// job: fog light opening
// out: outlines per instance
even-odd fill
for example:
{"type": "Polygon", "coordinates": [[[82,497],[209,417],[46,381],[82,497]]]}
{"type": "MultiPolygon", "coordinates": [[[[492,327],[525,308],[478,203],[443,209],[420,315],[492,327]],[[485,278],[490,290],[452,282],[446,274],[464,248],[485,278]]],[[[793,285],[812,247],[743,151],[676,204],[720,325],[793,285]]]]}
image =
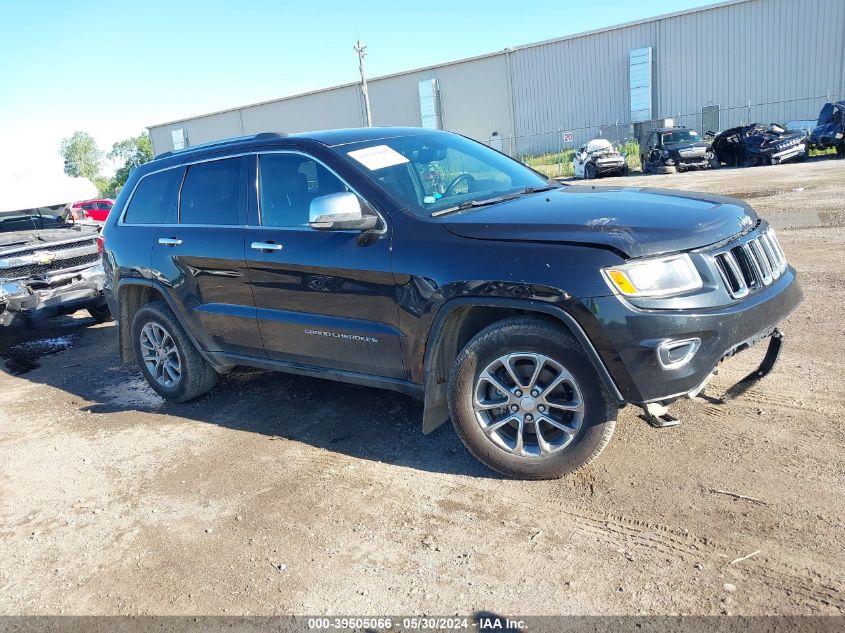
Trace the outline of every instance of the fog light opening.
{"type": "Polygon", "coordinates": [[[700,347],[701,342],[699,338],[692,338],[676,341],[667,341],[662,343],[658,346],[656,351],[659,363],[663,369],[670,370],[677,369],[686,365],[692,360],[700,347]]]}

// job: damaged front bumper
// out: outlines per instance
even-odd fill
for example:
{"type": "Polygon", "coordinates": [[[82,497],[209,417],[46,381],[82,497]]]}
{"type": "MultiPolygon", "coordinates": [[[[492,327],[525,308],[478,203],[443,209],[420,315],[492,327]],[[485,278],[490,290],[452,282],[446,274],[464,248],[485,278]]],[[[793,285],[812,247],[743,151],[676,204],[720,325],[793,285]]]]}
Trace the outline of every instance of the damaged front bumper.
{"type": "Polygon", "coordinates": [[[68,271],[42,278],[8,281],[0,280],[0,327],[27,323],[37,320],[70,313],[103,300],[103,291],[105,280],[105,274],[101,263],[80,270],[68,271]]]}

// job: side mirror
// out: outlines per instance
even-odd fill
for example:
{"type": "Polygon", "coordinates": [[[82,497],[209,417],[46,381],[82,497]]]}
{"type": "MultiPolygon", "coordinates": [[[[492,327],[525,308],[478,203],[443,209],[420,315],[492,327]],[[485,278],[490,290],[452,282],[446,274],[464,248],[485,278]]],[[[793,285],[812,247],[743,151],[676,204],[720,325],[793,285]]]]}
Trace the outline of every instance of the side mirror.
{"type": "Polygon", "coordinates": [[[309,211],[309,226],[314,229],[331,231],[352,230],[366,231],[375,228],[378,222],[378,216],[369,213],[365,214],[358,196],[350,192],[341,192],[318,197],[311,201],[309,211]]]}

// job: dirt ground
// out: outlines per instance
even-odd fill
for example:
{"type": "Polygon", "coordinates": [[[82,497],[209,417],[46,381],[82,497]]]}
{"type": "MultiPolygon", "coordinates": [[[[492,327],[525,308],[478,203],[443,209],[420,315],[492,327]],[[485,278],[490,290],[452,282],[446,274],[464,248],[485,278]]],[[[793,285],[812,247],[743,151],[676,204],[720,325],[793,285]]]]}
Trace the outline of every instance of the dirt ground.
{"type": "MultiPolygon", "coordinates": [[[[673,407],[684,424],[660,431],[647,426],[630,406],[621,411],[615,437],[596,465],[575,477],[546,482],[506,481],[473,461],[448,425],[428,437],[421,435],[421,404],[395,393],[246,369],[228,374],[212,394],[187,405],[166,405],[147,387],[134,367],[119,364],[114,327],[77,316],[0,338],[0,352],[14,356],[16,372],[38,366],[20,375],[0,370],[0,614],[470,614],[484,609],[506,614],[842,614],[845,610],[845,380],[845,160],[819,159],[804,164],[607,180],[600,183],[694,189],[744,197],[774,223],[806,294],[804,306],[783,324],[786,346],[777,370],[740,399],[724,405],[698,398],[673,407]]],[[[764,351],[756,348],[728,362],[707,393],[716,395],[755,367],[764,351]]]]}

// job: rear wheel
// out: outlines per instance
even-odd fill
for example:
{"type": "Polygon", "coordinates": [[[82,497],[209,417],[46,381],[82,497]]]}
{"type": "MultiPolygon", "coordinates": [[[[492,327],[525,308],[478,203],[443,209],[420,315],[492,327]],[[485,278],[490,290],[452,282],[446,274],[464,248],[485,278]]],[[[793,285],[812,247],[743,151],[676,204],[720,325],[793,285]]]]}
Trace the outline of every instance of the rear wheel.
{"type": "Polygon", "coordinates": [[[184,403],[211,391],[218,379],[218,374],[198,352],[170,309],[162,301],[144,305],[135,315],[132,325],[132,338],[136,359],[143,375],[152,388],[165,399],[184,403]]]}
{"type": "Polygon", "coordinates": [[[557,478],[580,469],[594,460],[606,446],[614,430],[617,407],[578,344],[565,328],[534,317],[519,317],[499,322],[485,329],[469,342],[457,359],[449,377],[449,407],[454,426],[461,440],[471,453],[489,467],[507,476],[530,479],[557,478]]]}

